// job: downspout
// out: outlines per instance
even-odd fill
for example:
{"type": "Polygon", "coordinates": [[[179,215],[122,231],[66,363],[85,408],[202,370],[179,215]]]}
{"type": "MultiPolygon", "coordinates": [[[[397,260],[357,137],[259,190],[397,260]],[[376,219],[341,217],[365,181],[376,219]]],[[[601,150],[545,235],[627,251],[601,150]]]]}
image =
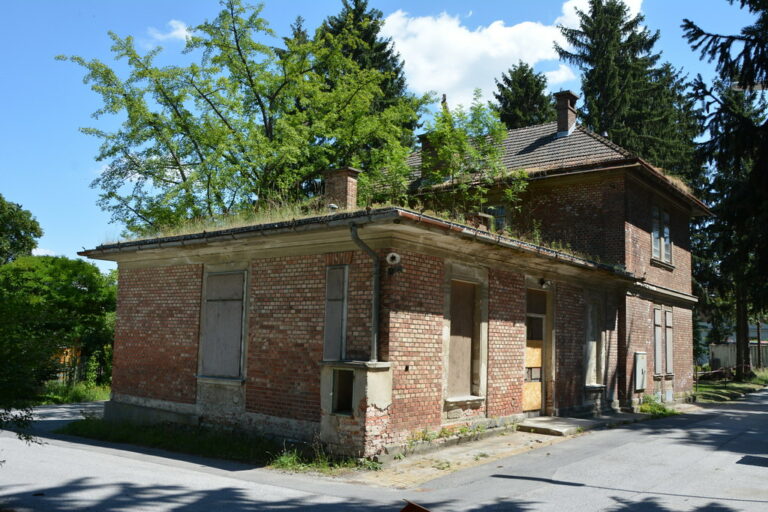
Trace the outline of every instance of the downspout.
{"type": "Polygon", "coordinates": [[[373,283],[371,322],[371,350],[369,362],[377,362],[378,340],[379,331],[380,301],[380,261],[377,253],[359,238],[356,224],[350,223],[350,230],[351,236],[356,245],[366,252],[371,258],[373,265],[372,275],[373,283]]]}

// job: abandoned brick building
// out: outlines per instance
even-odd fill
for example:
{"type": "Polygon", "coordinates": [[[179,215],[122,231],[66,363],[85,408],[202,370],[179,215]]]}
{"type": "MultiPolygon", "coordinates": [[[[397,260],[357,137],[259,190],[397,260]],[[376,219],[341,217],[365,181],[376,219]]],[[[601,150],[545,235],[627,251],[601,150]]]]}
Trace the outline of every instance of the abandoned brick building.
{"type": "MultiPolygon", "coordinates": [[[[504,144],[504,164],[511,169],[525,169],[530,179],[524,203],[547,239],[560,240],[592,258],[582,258],[397,207],[356,211],[356,170],[342,169],[326,174],[326,196],[342,209],[333,215],[186,235],[105,245],[80,253],[89,257],[119,262],[119,281],[112,398],[106,409],[107,417],[140,421],[219,422],[297,439],[320,438],[340,452],[371,457],[403,445],[415,431],[481,423],[492,426],[534,415],[588,414],[601,409],[633,406],[646,393],[666,401],[683,399],[692,389],[691,261],[688,229],[690,216],[707,214],[706,206],[656,168],[575,123],[574,94],[560,92],[557,122],[509,131],[504,144]]],[[[494,209],[495,223],[508,221],[502,208],[494,209]]]]}

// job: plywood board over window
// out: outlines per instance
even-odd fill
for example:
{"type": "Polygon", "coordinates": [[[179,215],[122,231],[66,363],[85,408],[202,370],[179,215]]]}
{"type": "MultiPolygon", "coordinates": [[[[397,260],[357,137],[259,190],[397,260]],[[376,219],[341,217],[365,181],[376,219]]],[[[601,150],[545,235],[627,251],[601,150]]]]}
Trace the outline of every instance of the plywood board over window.
{"type": "Polygon", "coordinates": [[[201,343],[201,372],[203,376],[210,377],[236,378],[241,376],[241,365],[245,272],[212,273],[207,274],[203,320],[203,331],[201,343]]]}
{"type": "Polygon", "coordinates": [[[478,364],[479,350],[476,323],[476,300],[477,292],[475,284],[461,281],[451,281],[451,303],[450,316],[451,322],[449,356],[448,387],[448,397],[468,396],[476,394],[477,383],[473,383],[473,368],[478,364]]]}
{"type": "Polygon", "coordinates": [[[546,324],[547,306],[547,293],[540,290],[528,289],[527,294],[526,329],[525,368],[525,382],[523,388],[523,411],[537,411],[542,409],[543,401],[544,358],[543,356],[546,324]]]}

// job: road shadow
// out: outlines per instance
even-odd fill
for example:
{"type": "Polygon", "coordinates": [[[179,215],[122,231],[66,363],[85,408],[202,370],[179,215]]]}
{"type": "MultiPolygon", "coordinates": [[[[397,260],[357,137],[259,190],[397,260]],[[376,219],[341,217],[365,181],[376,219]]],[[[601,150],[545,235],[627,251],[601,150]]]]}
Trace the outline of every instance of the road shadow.
{"type": "Polygon", "coordinates": [[[225,487],[207,490],[195,490],[175,485],[159,485],[143,486],[125,482],[108,484],[89,478],[72,479],[62,486],[42,487],[11,493],[7,487],[0,486],[0,510],[12,509],[58,512],[68,512],[86,510],[94,512],[106,512],[132,510],[171,510],[175,512],[208,512],[295,511],[302,510],[324,512],[338,511],[342,512],[364,510],[387,512],[401,509],[405,502],[383,503],[369,500],[364,497],[347,499],[334,497],[322,498],[311,496],[272,500],[263,494],[257,497],[246,488],[225,487]],[[93,495],[101,497],[94,500],[93,495]]]}
{"type": "Polygon", "coordinates": [[[657,436],[673,438],[676,442],[746,455],[768,455],[768,439],[765,435],[764,425],[768,424],[768,391],[759,391],[737,401],[720,404],[698,404],[702,411],[695,413],[682,414],[665,418],[645,421],[623,426],[617,428],[639,431],[649,436],[657,436]]]}

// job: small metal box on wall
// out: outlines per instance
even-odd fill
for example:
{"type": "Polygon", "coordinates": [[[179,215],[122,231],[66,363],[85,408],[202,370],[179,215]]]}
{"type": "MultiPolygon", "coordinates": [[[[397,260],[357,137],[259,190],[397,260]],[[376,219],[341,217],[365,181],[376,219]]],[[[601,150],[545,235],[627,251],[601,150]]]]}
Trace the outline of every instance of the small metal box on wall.
{"type": "Polygon", "coordinates": [[[646,386],[647,364],[647,356],[646,352],[634,352],[634,385],[635,391],[641,391],[645,390],[646,386]]]}

